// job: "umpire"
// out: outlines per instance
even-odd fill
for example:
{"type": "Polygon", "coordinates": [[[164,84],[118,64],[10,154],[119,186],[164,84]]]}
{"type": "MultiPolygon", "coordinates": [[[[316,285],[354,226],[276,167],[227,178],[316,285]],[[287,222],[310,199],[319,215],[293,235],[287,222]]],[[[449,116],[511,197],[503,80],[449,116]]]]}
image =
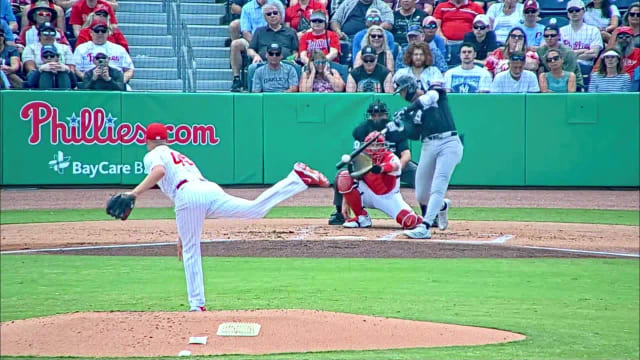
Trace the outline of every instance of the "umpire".
{"type": "MultiPolygon", "coordinates": [[[[417,164],[411,160],[411,153],[408,146],[408,140],[405,131],[390,131],[385,135],[387,148],[400,158],[402,168],[401,181],[414,188],[417,164]]],[[[389,121],[389,115],[387,105],[380,100],[376,100],[369,105],[365,115],[366,119],[353,130],[352,135],[356,142],[356,148],[359,142],[363,142],[368,134],[373,131],[380,131],[384,129],[389,121]]],[[[333,203],[336,209],[331,215],[329,219],[329,225],[342,225],[345,221],[342,205],[343,201],[343,196],[337,190],[334,183],[334,198],[333,203]]]]}

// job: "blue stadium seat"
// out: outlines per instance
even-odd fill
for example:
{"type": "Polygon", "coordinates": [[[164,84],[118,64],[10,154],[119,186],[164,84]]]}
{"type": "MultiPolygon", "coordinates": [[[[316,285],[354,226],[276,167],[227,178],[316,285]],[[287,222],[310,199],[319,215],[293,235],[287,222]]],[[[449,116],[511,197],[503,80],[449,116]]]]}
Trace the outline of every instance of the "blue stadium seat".
{"type": "Polygon", "coordinates": [[[331,61],[330,64],[331,68],[337,70],[345,83],[346,84],[348,77],[349,71],[348,66],[338,63],[334,62],[336,61],[331,61]]]}
{"type": "Polygon", "coordinates": [[[569,0],[539,0],[540,8],[540,12],[541,16],[553,15],[558,14],[566,14],[566,7],[569,0]]]}
{"type": "Polygon", "coordinates": [[[566,17],[562,16],[547,16],[538,21],[538,23],[539,23],[546,26],[550,24],[555,21],[558,27],[561,27],[569,24],[569,20],[566,17]]]}
{"type": "Polygon", "coordinates": [[[616,5],[623,15],[624,15],[624,10],[628,9],[628,7],[633,3],[638,1],[636,0],[612,0],[610,1],[612,5],[616,5]]]}

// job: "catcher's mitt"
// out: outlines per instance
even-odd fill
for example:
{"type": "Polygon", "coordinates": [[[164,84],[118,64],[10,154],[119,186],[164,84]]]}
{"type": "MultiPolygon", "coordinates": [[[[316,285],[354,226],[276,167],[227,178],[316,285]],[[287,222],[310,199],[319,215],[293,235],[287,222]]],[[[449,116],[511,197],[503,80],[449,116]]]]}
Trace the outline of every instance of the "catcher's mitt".
{"type": "Polygon", "coordinates": [[[135,197],[126,193],[120,193],[110,197],[107,203],[106,209],[106,213],[115,218],[126,220],[131,212],[135,206],[135,197]]]}
{"type": "Polygon", "coordinates": [[[367,173],[373,168],[373,163],[372,159],[369,155],[364,152],[359,154],[349,162],[348,167],[349,175],[355,179],[359,179],[367,173]]]}

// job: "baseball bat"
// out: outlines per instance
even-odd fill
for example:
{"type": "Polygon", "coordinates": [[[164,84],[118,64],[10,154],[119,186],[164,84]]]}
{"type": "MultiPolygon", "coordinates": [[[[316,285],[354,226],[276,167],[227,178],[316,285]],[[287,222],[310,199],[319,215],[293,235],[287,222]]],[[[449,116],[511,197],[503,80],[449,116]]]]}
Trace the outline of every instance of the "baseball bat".
{"type": "MultiPolygon", "coordinates": [[[[363,144],[358,148],[354,150],[350,155],[349,153],[349,158],[350,160],[354,158],[364,151],[364,150],[374,142],[376,141],[377,137],[375,137],[363,144]]],[[[341,160],[341,161],[336,164],[336,169],[339,169],[345,166],[349,161],[345,161],[347,162],[341,160]]],[[[380,131],[380,134],[384,135],[389,130],[386,127],[380,131]]]]}

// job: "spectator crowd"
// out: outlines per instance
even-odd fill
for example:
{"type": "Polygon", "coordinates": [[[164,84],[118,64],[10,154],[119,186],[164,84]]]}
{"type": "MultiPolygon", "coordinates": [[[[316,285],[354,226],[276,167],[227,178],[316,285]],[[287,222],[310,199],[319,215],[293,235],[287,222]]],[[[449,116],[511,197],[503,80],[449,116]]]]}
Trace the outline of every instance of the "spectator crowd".
{"type": "Polygon", "coordinates": [[[394,80],[403,75],[411,75],[423,91],[437,83],[451,92],[466,93],[595,92],[619,92],[640,91],[640,3],[632,3],[623,13],[608,0],[568,0],[565,15],[550,20],[541,16],[541,4],[536,0],[469,1],[463,0],[282,0],[232,0],[231,12],[235,18],[229,27],[231,42],[230,60],[233,72],[231,91],[270,92],[395,92],[394,80]]]}
{"type": "Polygon", "coordinates": [[[61,89],[112,90],[123,91],[129,88],[128,83],[134,74],[134,66],[130,57],[127,39],[118,28],[116,15],[118,0],[0,0],[0,89],[61,89]]]}

